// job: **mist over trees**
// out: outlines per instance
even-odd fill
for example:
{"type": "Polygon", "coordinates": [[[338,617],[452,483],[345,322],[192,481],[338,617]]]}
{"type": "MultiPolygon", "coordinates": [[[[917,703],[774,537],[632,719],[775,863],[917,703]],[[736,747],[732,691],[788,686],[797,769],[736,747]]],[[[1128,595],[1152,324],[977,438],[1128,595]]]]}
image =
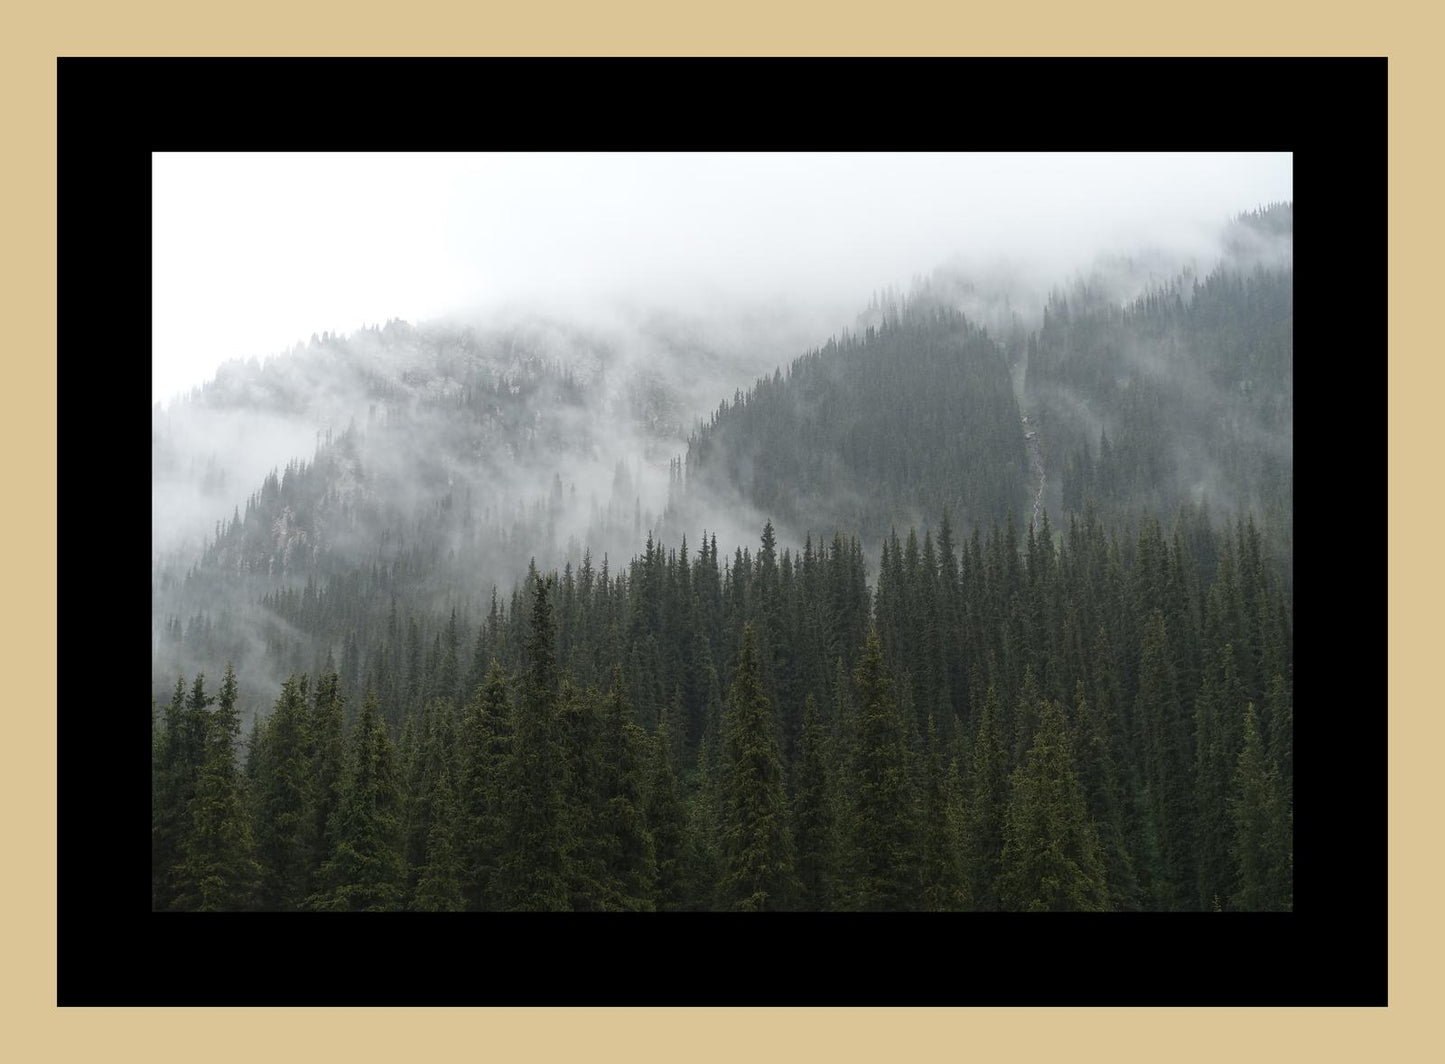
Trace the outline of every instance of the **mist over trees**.
{"type": "Polygon", "coordinates": [[[753,386],[678,383],[722,349],[672,322],[652,326],[648,360],[635,359],[586,328],[391,324],[314,343],[264,365],[232,364],[187,403],[153,414],[153,520],[176,522],[153,556],[153,905],[156,909],[375,910],[1282,910],[1292,907],[1292,207],[1281,203],[1234,220],[1221,262],[1201,275],[1175,263],[1117,261],[1050,288],[941,270],[906,294],[884,291],[829,341],[748,371],[753,386]],[[241,489],[233,470],[187,441],[211,419],[334,426],[241,489]],[[246,490],[198,541],[184,513],[246,490]]]}
{"type": "Polygon", "coordinates": [[[1026,501],[1026,457],[1004,349],[955,310],[920,301],[886,307],[877,326],[869,326],[862,337],[847,335],[793,362],[786,377],[779,371],[722,405],[690,440],[664,527],[694,528],[712,509],[735,497],[771,515],[793,538],[847,528],[874,545],[894,523],[949,508],[980,523],[997,520],[1026,501]]]}

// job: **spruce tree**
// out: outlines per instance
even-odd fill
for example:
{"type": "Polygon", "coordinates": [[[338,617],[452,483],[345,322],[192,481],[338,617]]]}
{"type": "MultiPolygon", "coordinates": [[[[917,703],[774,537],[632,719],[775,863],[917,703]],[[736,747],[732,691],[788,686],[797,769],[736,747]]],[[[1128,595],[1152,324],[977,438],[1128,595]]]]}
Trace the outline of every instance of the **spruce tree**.
{"type": "Polygon", "coordinates": [[[432,912],[460,912],[466,907],[462,886],[463,872],[463,857],[460,846],[460,817],[449,768],[443,763],[431,792],[430,801],[431,815],[423,864],[413,896],[412,910],[432,912]]]}
{"type": "Polygon", "coordinates": [[[858,691],[857,732],[853,777],[854,797],[850,828],[848,908],[866,911],[912,910],[919,903],[920,885],[916,798],[913,781],[908,724],[894,697],[892,681],[885,666],[877,629],[870,629],[855,676],[858,691]]]}
{"type": "Polygon", "coordinates": [[[1233,853],[1236,869],[1235,888],[1230,898],[1234,908],[1246,911],[1286,911],[1292,909],[1292,819],[1283,799],[1277,767],[1269,761],[1260,735],[1253,703],[1247,707],[1244,730],[1244,747],[1239,757],[1229,807],[1234,829],[1233,853]]]}
{"type": "Polygon", "coordinates": [[[719,886],[726,907],[750,912],[786,909],[796,891],[791,833],[788,826],[779,741],[772,711],[761,687],[758,656],[751,623],[743,628],[741,651],[726,710],[727,769],[723,875],[719,886]]]}
{"type": "Polygon", "coordinates": [[[253,795],[254,825],[258,858],[263,869],[258,901],[264,911],[290,911],[298,908],[307,896],[312,824],[306,815],[312,806],[309,722],[306,706],[306,678],[294,674],[284,682],[264,734],[253,795]]]}
{"type": "Polygon", "coordinates": [[[972,750],[971,777],[968,782],[969,798],[965,810],[965,868],[969,885],[968,893],[975,910],[993,911],[1000,907],[1000,862],[1004,840],[1004,825],[1010,791],[1007,758],[998,722],[998,700],[995,687],[989,684],[980,710],[972,750]]]}
{"type": "Polygon", "coordinates": [[[512,709],[507,676],[501,664],[492,659],[481,684],[465,709],[461,729],[459,807],[464,890],[470,910],[489,910],[498,907],[494,881],[502,859],[505,837],[503,774],[508,767],[511,738],[512,709]]]}
{"type": "Polygon", "coordinates": [[[555,637],[547,582],[535,581],[530,633],[526,640],[526,669],[514,715],[500,806],[506,833],[498,871],[499,901],[508,910],[568,910],[572,906],[568,888],[568,842],[563,793],[565,767],[559,734],[558,705],[559,689],[554,644],[555,637]]]}
{"type": "Polygon", "coordinates": [[[648,828],[644,808],[642,759],[647,739],[624,699],[625,682],[620,667],[614,667],[612,686],[605,701],[602,722],[604,740],[600,790],[603,803],[598,817],[606,874],[606,908],[627,911],[653,911],[657,871],[654,840],[648,828]]]}
{"type": "Polygon", "coordinates": [[[1293,716],[1292,703],[1282,674],[1277,673],[1272,676],[1266,695],[1265,704],[1269,722],[1268,750],[1270,759],[1279,767],[1284,800],[1292,810],[1293,788],[1293,716]]]}
{"type": "Polygon", "coordinates": [[[450,701],[429,699],[420,714],[413,714],[408,721],[415,719],[415,730],[409,755],[403,759],[406,764],[405,842],[404,851],[408,866],[409,887],[415,891],[426,863],[435,815],[436,794],[442,775],[452,775],[452,761],[456,746],[454,721],[450,701]]]}
{"type": "Polygon", "coordinates": [[[698,756],[698,784],[695,792],[685,800],[687,811],[688,848],[694,861],[689,896],[691,906],[706,910],[714,907],[723,863],[728,771],[724,711],[716,668],[709,662],[705,666],[707,697],[704,730],[698,756]]]}
{"type": "Polygon", "coordinates": [[[240,731],[234,670],[228,662],[215,713],[209,715],[205,758],[199,775],[196,792],[189,804],[190,829],[182,844],[182,856],[176,872],[177,897],[171,902],[171,908],[198,911],[240,911],[253,906],[261,870],[255,858],[255,846],[244,798],[243,780],[235,762],[235,747],[240,731]]]}
{"type": "Polygon", "coordinates": [[[330,857],[335,847],[333,820],[340,801],[346,758],[344,727],[346,698],[341,694],[339,674],[332,669],[319,677],[313,703],[309,731],[311,742],[311,770],[313,785],[311,792],[310,835],[312,850],[309,871],[309,893],[317,888],[320,868],[330,857]]]}
{"type": "Polygon", "coordinates": [[[647,828],[653,839],[656,868],[655,907],[660,911],[676,911],[686,908],[690,893],[690,874],[694,861],[691,835],[684,805],[679,795],[677,778],[669,752],[669,727],[665,722],[654,738],[645,809],[647,828]]]}
{"type": "Polygon", "coordinates": [[[818,712],[815,697],[810,693],[806,698],[800,738],[800,753],[794,788],[793,815],[798,876],[801,887],[798,903],[799,908],[824,912],[831,908],[833,882],[836,862],[835,823],[826,736],[818,712]]]}
{"type": "Polygon", "coordinates": [[[1014,732],[1010,762],[1010,768],[1023,764],[1030,746],[1041,715],[1042,694],[1033,665],[1028,663],[1025,667],[1013,715],[1014,732]]]}
{"type": "Polygon", "coordinates": [[[353,736],[335,823],[336,844],[331,857],[323,866],[319,875],[320,888],[308,900],[308,907],[324,911],[393,911],[402,908],[405,898],[406,870],[402,852],[402,795],[398,779],[397,754],[380,712],[375,690],[369,691],[353,736]]]}
{"type": "Polygon", "coordinates": [[[599,911],[611,909],[613,892],[608,876],[608,851],[611,845],[605,829],[606,783],[604,775],[603,725],[600,705],[601,697],[595,688],[580,690],[567,678],[560,682],[557,723],[562,769],[559,782],[563,813],[565,856],[564,865],[571,907],[575,911],[599,911]]]}
{"type": "Polygon", "coordinates": [[[1177,692],[1172,656],[1162,612],[1155,608],[1146,623],[1141,639],[1138,691],[1134,718],[1142,736],[1143,779],[1148,789],[1151,821],[1157,844],[1157,864],[1152,870],[1153,907],[1170,910],[1193,908],[1197,892],[1193,866],[1192,794],[1193,766],[1189,759],[1182,709],[1177,692]]]}
{"type": "Polygon", "coordinates": [[[1083,790],[1074,771],[1065,715],[1059,702],[1047,702],[1042,706],[1042,715],[1025,763],[1013,772],[1001,865],[1001,900],[1005,908],[1014,911],[1104,911],[1110,907],[1104,867],[1095,826],[1089,816],[1083,790]]]}
{"type": "Polygon", "coordinates": [[[1200,910],[1207,912],[1222,908],[1229,895],[1233,871],[1231,853],[1233,827],[1227,811],[1227,801],[1237,757],[1231,757],[1227,750],[1228,737],[1222,726],[1216,682],[1212,666],[1206,669],[1202,687],[1195,701],[1195,813],[1197,827],[1193,841],[1200,910]]]}
{"type": "Polygon", "coordinates": [[[1136,911],[1142,903],[1126,821],[1126,804],[1116,745],[1116,728],[1107,691],[1101,688],[1100,695],[1092,703],[1086,696],[1084,682],[1079,680],[1075,692],[1077,729],[1079,736],[1076,759],[1089,815],[1096,823],[1110,894],[1111,908],[1116,911],[1136,911]]]}
{"type": "Polygon", "coordinates": [[[943,748],[934,719],[930,716],[927,723],[927,741],[920,849],[922,884],[922,907],[929,911],[957,911],[966,907],[966,894],[961,856],[962,844],[958,794],[944,765],[943,748]]]}
{"type": "Polygon", "coordinates": [[[189,746],[185,710],[186,694],[184,677],[178,675],[172,699],[165,713],[165,727],[160,736],[153,763],[152,880],[152,910],[168,910],[177,893],[174,870],[181,856],[184,839],[190,828],[188,813],[190,800],[194,793],[194,772],[198,772],[200,762],[189,746]]]}

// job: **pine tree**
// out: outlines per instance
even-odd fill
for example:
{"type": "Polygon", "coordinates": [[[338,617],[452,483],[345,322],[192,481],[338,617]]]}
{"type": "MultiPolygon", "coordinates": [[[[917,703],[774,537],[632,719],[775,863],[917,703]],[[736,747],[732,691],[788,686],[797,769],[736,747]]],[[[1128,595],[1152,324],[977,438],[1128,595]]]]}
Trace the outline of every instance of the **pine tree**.
{"type": "Polygon", "coordinates": [[[1079,737],[1076,757],[1088,812],[1098,828],[1101,854],[1104,862],[1112,909],[1116,911],[1137,911],[1141,898],[1126,822],[1126,804],[1116,745],[1116,723],[1113,718],[1110,697],[1102,684],[1099,696],[1091,703],[1086,696],[1084,682],[1079,680],[1075,692],[1077,727],[1079,737]]]}
{"type": "Polygon", "coordinates": [[[931,715],[928,720],[921,844],[922,907],[929,911],[957,911],[966,907],[966,896],[961,857],[960,811],[957,805],[957,792],[943,763],[943,748],[934,719],[931,715]]]}
{"type": "Polygon", "coordinates": [[[610,844],[605,828],[606,782],[604,776],[603,726],[597,689],[579,690],[568,677],[560,682],[557,717],[561,771],[559,780],[563,813],[565,849],[565,869],[571,908],[575,911],[602,911],[611,908],[612,889],[607,869],[610,844]]]}
{"type": "Polygon", "coordinates": [[[969,883],[969,894],[975,910],[993,911],[1000,907],[1000,863],[1004,842],[1004,826],[1010,791],[1007,761],[998,723],[998,699],[994,685],[987,688],[979,715],[973,744],[969,799],[965,812],[965,869],[969,883]]]}
{"type": "Polygon", "coordinates": [[[1150,799],[1150,813],[1158,847],[1158,862],[1152,874],[1154,907],[1171,910],[1192,908],[1196,892],[1193,865],[1192,794],[1193,766],[1188,757],[1182,709],[1177,692],[1171,651],[1161,610],[1154,609],[1142,633],[1135,720],[1141,732],[1144,776],[1150,799]]]}
{"type": "Polygon", "coordinates": [[[344,730],[346,698],[341,694],[339,674],[332,669],[319,678],[312,708],[309,730],[312,745],[310,763],[313,781],[311,810],[309,814],[312,849],[309,871],[309,892],[316,891],[320,867],[329,859],[335,847],[333,820],[340,802],[346,757],[344,730]]]}
{"type": "Polygon", "coordinates": [[[320,869],[320,889],[308,899],[308,908],[326,911],[393,911],[401,908],[405,898],[406,870],[401,848],[402,796],[398,779],[397,756],[374,691],[369,691],[354,732],[335,823],[336,844],[331,859],[320,869]]]}
{"type": "Polygon", "coordinates": [[[312,807],[309,721],[306,706],[306,678],[294,674],[284,682],[264,734],[253,795],[255,833],[258,858],[263,869],[258,901],[264,911],[292,911],[306,899],[311,840],[308,810],[312,807]]]}
{"type": "Polygon", "coordinates": [[[743,628],[741,652],[729,697],[725,723],[727,743],[726,815],[724,833],[724,862],[720,890],[727,908],[751,911],[787,909],[796,888],[791,835],[787,821],[779,742],[771,708],[762,691],[757,651],[751,623],[743,628]]]}
{"type": "MultiPolygon", "coordinates": [[[[409,886],[415,892],[427,861],[435,815],[436,794],[441,776],[451,777],[453,757],[456,745],[454,719],[449,701],[429,699],[420,714],[412,714],[407,721],[414,726],[410,749],[403,751],[403,763],[406,767],[405,837],[404,854],[408,864],[409,886]]],[[[449,837],[455,833],[452,828],[447,828],[449,837]]],[[[455,800],[454,789],[449,800],[455,800]]]]}
{"type": "Polygon", "coordinates": [[[1045,702],[1041,719],[1025,764],[1014,771],[1001,862],[1001,899],[1005,908],[1015,911],[1105,911],[1110,905],[1096,828],[1088,813],[1084,793],[1075,774],[1065,715],[1059,702],[1045,702]]]}
{"type": "Polygon", "coordinates": [[[414,894],[412,908],[417,911],[438,912],[460,912],[466,908],[462,886],[463,860],[459,845],[460,816],[448,766],[442,765],[431,794],[431,815],[423,864],[414,894]]]}
{"type": "Polygon", "coordinates": [[[855,676],[858,691],[857,736],[853,782],[855,788],[849,849],[850,881],[847,902],[850,909],[869,911],[912,910],[919,901],[920,887],[916,800],[913,784],[908,724],[894,697],[892,682],[884,663],[877,629],[870,631],[855,676]]]}
{"type": "Polygon", "coordinates": [[[1270,759],[1279,766],[1281,783],[1285,802],[1292,810],[1293,794],[1293,716],[1292,703],[1282,674],[1276,673],[1271,679],[1266,696],[1265,704],[1269,722],[1269,734],[1268,747],[1270,759]]]}
{"type": "Polygon", "coordinates": [[[199,752],[191,749],[185,711],[186,693],[184,676],[178,676],[172,699],[165,713],[165,728],[160,736],[153,762],[152,883],[152,902],[154,911],[168,909],[178,893],[173,870],[180,859],[185,835],[190,829],[188,814],[190,800],[194,793],[194,773],[199,771],[200,761],[199,752]]]}
{"type": "Polygon", "coordinates": [[[1013,714],[1014,734],[1010,766],[1015,767],[1024,763],[1041,715],[1042,693],[1032,663],[1025,666],[1013,714]]]}
{"type": "Polygon", "coordinates": [[[706,910],[714,907],[723,865],[727,808],[727,752],[723,703],[716,669],[710,661],[705,666],[707,696],[704,730],[698,756],[698,787],[687,804],[688,846],[694,861],[689,894],[691,906],[706,910]]]}
{"type": "Polygon", "coordinates": [[[508,910],[567,910],[572,906],[568,888],[568,826],[563,802],[564,766],[559,732],[558,683],[554,645],[555,637],[547,582],[535,582],[531,630],[526,642],[527,670],[521,684],[521,696],[515,709],[501,807],[506,833],[498,874],[500,903],[508,910]]]}
{"type": "Polygon", "coordinates": [[[255,858],[255,844],[246,810],[241,775],[235,763],[235,746],[240,730],[234,669],[228,663],[215,712],[209,716],[205,758],[200,772],[196,792],[189,804],[190,830],[182,845],[182,857],[176,872],[177,895],[171,908],[199,911],[237,911],[249,908],[254,902],[261,870],[255,858]]]}
{"type": "Polygon", "coordinates": [[[510,762],[512,709],[506,672],[496,660],[491,661],[483,680],[465,709],[461,730],[459,807],[464,889],[470,910],[489,910],[498,907],[494,882],[503,854],[506,826],[503,816],[503,775],[510,762]]]}
{"type": "Polygon", "coordinates": [[[798,876],[801,886],[799,908],[824,912],[831,908],[831,896],[836,862],[832,789],[829,776],[827,742],[813,695],[809,694],[806,699],[800,738],[800,752],[794,792],[793,817],[798,876]]]}
{"type": "Polygon", "coordinates": [[[1287,911],[1292,909],[1292,835],[1291,818],[1283,800],[1277,767],[1267,759],[1252,702],[1246,710],[1244,747],[1239,757],[1229,808],[1234,827],[1233,851],[1237,872],[1231,900],[1234,908],[1246,911],[1287,911]]]}
{"type": "Polygon", "coordinates": [[[643,798],[642,755],[648,740],[624,700],[625,683],[620,667],[614,667],[611,689],[605,702],[602,723],[604,744],[600,791],[603,803],[598,817],[606,874],[606,907],[626,911],[653,911],[657,869],[653,838],[647,826],[643,798]]]}
{"type": "Polygon", "coordinates": [[[684,805],[679,796],[677,779],[669,752],[668,726],[665,722],[652,742],[652,761],[645,810],[647,828],[653,839],[656,868],[656,908],[660,911],[676,911],[686,908],[690,891],[689,874],[692,865],[691,840],[684,805]]]}
{"type": "Polygon", "coordinates": [[[1222,725],[1216,681],[1211,668],[1206,670],[1202,687],[1195,701],[1195,808],[1197,828],[1194,839],[1195,861],[1200,911],[1212,911],[1227,899],[1233,872],[1231,852],[1233,827],[1227,812],[1227,801],[1237,756],[1231,757],[1227,749],[1228,738],[1222,725]]]}

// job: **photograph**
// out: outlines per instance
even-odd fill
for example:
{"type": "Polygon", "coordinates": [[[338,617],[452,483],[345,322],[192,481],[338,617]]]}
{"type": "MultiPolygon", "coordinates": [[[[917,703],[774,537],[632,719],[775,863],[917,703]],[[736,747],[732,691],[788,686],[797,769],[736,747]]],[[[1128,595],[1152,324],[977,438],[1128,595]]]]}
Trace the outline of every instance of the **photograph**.
{"type": "Polygon", "coordinates": [[[181,152],[151,152],[151,907],[153,912],[575,912],[1292,913],[1294,908],[1294,153],[817,151],[181,152]]]}

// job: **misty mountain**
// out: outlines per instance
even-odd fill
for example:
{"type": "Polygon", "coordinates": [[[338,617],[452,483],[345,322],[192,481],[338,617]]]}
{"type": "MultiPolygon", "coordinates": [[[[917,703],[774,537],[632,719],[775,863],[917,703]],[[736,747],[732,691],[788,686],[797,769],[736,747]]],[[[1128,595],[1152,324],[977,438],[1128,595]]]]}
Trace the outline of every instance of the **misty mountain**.
{"type": "Polygon", "coordinates": [[[617,323],[523,315],[488,323],[399,321],[344,337],[323,335],[277,359],[232,363],[184,402],[153,411],[153,892],[157,908],[370,909],[1287,909],[1292,907],[1292,208],[1278,205],[1236,219],[1209,271],[1148,251],[1051,286],[942,268],[904,294],[887,288],[826,344],[805,345],[787,315],[720,322],[652,313],[617,323]],[[243,790],[255,836],[246,858],[233,820],[243,790]],[[780,343],[807,352],[768,371],[780,343]],[[234,751],[244,744],[246,783],[236,782],[234,751]],[[205,687],[224,672],[219,710],[205,687]]]}
{"type": "Polygon", "coordinates": [[[629,311],[571,322],[517,312],[487,326],[451,321],[418,326],[396,321],[347,336],[322,335],[276,359],[227,362],[207,385],[152,416],[153,630],[160,647],[155,680],[163,687],[201,645],[225,653],[245,680],[273,679],[271,668],[254,674],[249,666],[298,636],[256,605],[263,596],[372,569],[387,572],[388,592],[417,607],[441,602],[479,605],[492,585],[509,586],[534,558],[546,565],[580,561],[585,546],[598,557],[631,555],[665,500],[666,461],[682,447],[699,399],[750,375],[808,325],[767,307],[752,307],[725,323],[677,313],[629,311]]]}
{"type": "Polygon", "coordinates": [[[845,334],[725,403],[689,442],[666,527],[685,530],[706,522],[710,508],[746,504],[773,519],[786,539],[800,541],[808,531],[828,537],[837,530],[861,536],[872,549],[893,525],[921,524],[926,515],[950,511],[968,527],[1002,521],[1010,508],[1021,509],[1025,501],[1027,461],[1009,370],[1009,352],[957,311],[923,298],[887,306],[861,336],[845,334]]]}
{"type": "Polygon", "coordinates": [[[1091,271],[1046,293],[1016,272],[974,278],[954,267],[942,268],[904,294],[887,290],[858,316],[861,335],[844,334],[724,402],[692,438],[678,466],[665,528],[671,536],[706,524],[709,510],[747,508],[775,521],[783,539],[800,543],[806,532],[859,534],[874,559],[890,527],[922,524],[948,509],[963,528],[1003,524],[1012,510],[1021,530],[1047,510],[1061,516],[1093,510],[1112,524],[1172,513],[1186,501],[1226,514],[1259,513],[1269,548],[1288,557],[1292,508],[1292,205],[1277,204],[1233,220],[1222,236],[1223,255],[1202,280],[1181,257],[1158,252],[1102,257],[1091,271]]]}
{"type": "Polygon", "coordinates": [[[377,598],[357,632],[376,632],[395,598],[404,609],[480,612],[492,587],[511,588],[533,561],[545,568],[637,554],[649,529],[673,543],[709,530],[728,549],[751,543],[768,520],[784,543],[859,535],[872,565],[893,528],[928,524],[947,511],[962,530],[1014,524],[1022,533],[1039,514],[1097,513],[1114,524],[1200,502],[1221,514],[1259,513],[1267,549],[1289,558],[1292,469],[1291,207],[1279,205],[1243,216],[1227,227],[1224,259],[1201,281],[1187,269],[1158,284],[1158,272],[1178,262],[1158,255],[1114,256],[1035,304],[1037,287],[1010,273],[971,279],[946,267],[904,295],[887,289],[857,314],[856,326],[721,402],[706,421],[692,421],[705,393],[768,359],[803,330],[781,312],[712,320],[653,312],[579,323],[520,313],[501,323],[390,323],[345,337],[323,335],[277,359],[229,363],[186,401],[153,411],[154,683],[163,692],[176,672],[218,655],[234,661],[245,680],[274,682],[328,652],[257,603],[320,593],[330,581],[369,580],[377,598]],[[993,321],[994,334],[962,307],[993,321]]]}
{"type": "Polygon", "coordinates": [[[1095,285],[1082,282],[1051,294],[1040,328],[1029,337],[1023,403],[1036,419],[1049,473],[1044,504],[1057,513],[1077,513],[1091,507],[1111,522],[1143,513],[1168,513],[1186,500],[1230,513],[1254,512],[1260,516],[1270,548],[1290,554],[1293,504],[1293,273],[1286,242],[1292,227],[1292,207],[1280,205],[1245,216],[1230,228],[1230,256],[1203,278],[1183,273],[1122,304],[1095,285]]]}

